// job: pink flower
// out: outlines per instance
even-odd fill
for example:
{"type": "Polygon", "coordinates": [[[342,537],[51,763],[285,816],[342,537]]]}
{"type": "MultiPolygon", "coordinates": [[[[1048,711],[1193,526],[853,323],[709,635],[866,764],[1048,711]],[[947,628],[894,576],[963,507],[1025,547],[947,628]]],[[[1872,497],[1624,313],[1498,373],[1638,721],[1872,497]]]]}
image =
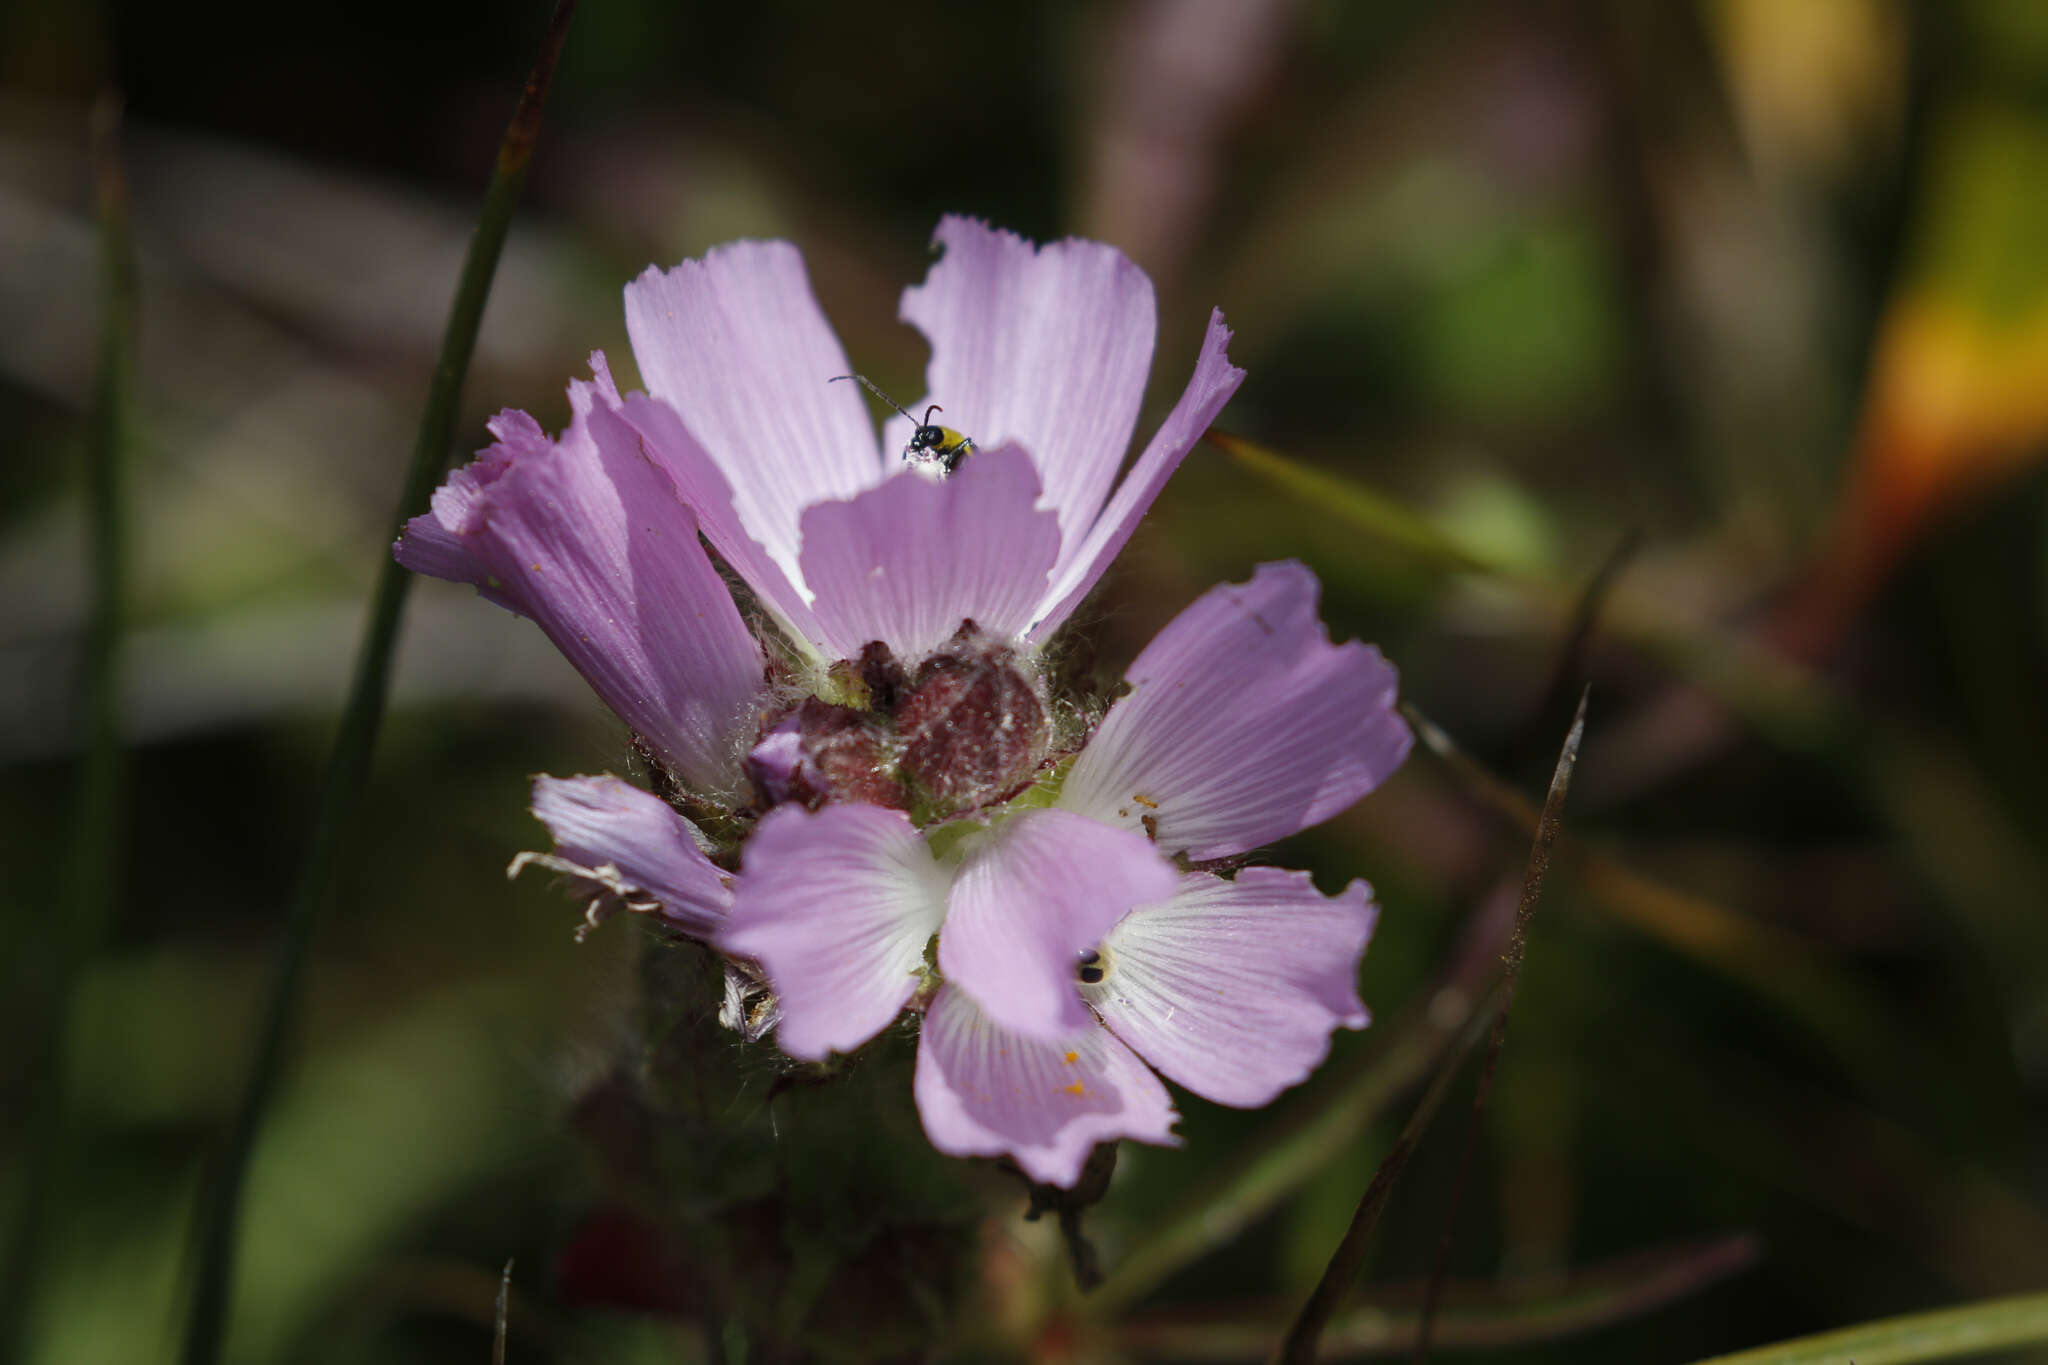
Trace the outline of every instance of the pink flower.
{"type": "Polygon", "coordinates": [[[1222,1104],[1261,1105],[1319,1064],[1334,1028],[1365,1025],[1354,979],[1376,913],[1363,882],[1326,898],[1301,873],[1213,868],[1342,811],[1399,766],[1411,739],[1393,710],[1395,672],[1368,645],[1332,645],[1317,616],[1317,582],[1297,563],[1262,565],[1248,584],[1216,587],[1169,625],[1129,670],[1130,692],[1105,713],[1055,693],[1038,650],[1092,587],[1169,475],[1240,382],[1216,314],[1184,396],[1120,482],[1154,346],[1153,294],[1147,278],[1112,248],[1073,240],[1041,248],[960,218],[937,230],[946,253],[901,309],[931,340],[930,396],[978,447],[949,477],[902,465],[909,424],[891,417],[878,444],[860,389],[828,381],[852,369],[815,304],[796,252],[784,243],[737,243],[627,287],[628,328],[649,393],[619,394],[600,355],[593,381],[571,385],[572,424],[556,439],[519,412],[491,424],[498,442],[453,476],[396,547],[408,567],[463,582],[536,621],[627,724],[662,776],[727,832],[722,846],[662,798],[611,777],[536,780],[532,805],[557,842],[543,861],[592,890],[592,917],[621,905],[649,912],[757,968],[777,998],[776,1045],[810,1061],[861,1047],[909,1009],[922,1012],[915,1095],[933,1145],[955,1155],[1009,1154],[1034,1180],[1071,1185],[1096,1141],[1172,1142],[1173,1106],[1159,1075],[1222,1104]],[[698,535],[750,588],[751,623],[727,592],[698,535]]]}
{"type": "Polygon", "coordinates": [[[628,330],[648,392],[620,396],[601,355],[593,355],[594,382],[571,385],[572,426],[553,442],[525,413],[504,412],[490,426],[498,441],[436,493],[431,514],[411,520],[395,549],[402,563],[424,574],[474,583],[496,602],[533,618],[663,763],[695,790],[736,802],[747,790],[740,757],[752,745],[765,659],[697,541],[699,532],[745,582],[804,666],[816,671],[877,641],[914,664],[972,619],[988,637],[1035,646],[1053,633],[1105,571],[1169,476],[1244,377],[1226,358],[1228,330],[1214,314],[1188,389],[1122,481],[1117,481],[1146,385],[1156,330],[1151,282],[1114,248],[1074,239],[1041,247],[967,219],[945,218],[935,236],[945,253],[900,310],[931,341],[930,397],[979,447],[954,476],[935,481],[901,462],[909,424],[892,417],[879,444],[863,391],[831,380],[853,369],[814,300],[798,251],[785,242],[735,242],[665,272],[651,268],[625,290],[628,330]]]}
{"type": "Polygon", "coordinates": [[[1152,1068],[1198,1095],[1226,1104],[1256,1107],[1307,1076],[1325,1054],[1332,1029],[1366,1024],[1354,980],[1376,913],[1362,881],[1325,898],[1302,873],[1251,867],[1230,878],[1175,865],[1234,857],[1332,816],[1373,788],[1405,758],[1411,736],[1394,711],[1395,672],[1370,646],[1330,643],[1317,618],[1315,578],[1298,564],[1263,565],[1248,584],[1213,588],[1169,625],[1129,670],[1130,693],[1113,706],[1048,804],[918,829],[903,812],[857,803],[777,806],[755,827],[727,896],[710,905],[695,893],[720,875],[686,836],[654,837],[663,821],[686,825],[664,802],[611,779],[539,780],[534,805],[573,862],[610,866],[631,887],[685,887],[719,949],[759,964],[782,1006],[777,1045],[806,1060],[857,1049],[927,994],[916,1074],[917,1102],[933,1145],[954,1155],[1010,1154],[1034,1180],[1071,1185],[1094,1143],[1123,1137],[1169,1143],[1175,1110],[1152,1068]],[[937,934],[936,975],[927,968],[926,947],[937,934]],[[609,820],[584,814],[609,802],[609,820]]]}

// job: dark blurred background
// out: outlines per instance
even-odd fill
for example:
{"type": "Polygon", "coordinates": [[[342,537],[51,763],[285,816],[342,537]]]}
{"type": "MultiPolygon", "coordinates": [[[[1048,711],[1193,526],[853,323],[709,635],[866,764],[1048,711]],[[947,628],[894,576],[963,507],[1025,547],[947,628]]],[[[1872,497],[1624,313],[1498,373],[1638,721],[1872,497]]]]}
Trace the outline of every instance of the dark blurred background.
{"type": "MultiPolygon", "coordinates": [[[[1210,306],[1225,308],[1248,380],[1220,423],[1285,463],[1197,448],[1118,567],[1094,620],[1112,666],[1209,583],[1293,555],[1322,574],[1332,633],[1379,641],[1418,708],[1523,791],[1540,792],[1583,670],[1594,716],[1569,819],[1587,851],[1562,859],[1540,917],[1451,1264],[1459,1280],[1539,1291],[1578,1268],[1698,1236],[1754,1232],[1755,1266],[1651,1314],[1562,1344],[1502,1346],[1472,1360],[1674,1362],[1819,1328],[2048,1282],[2048,477],[2048,7],[2022,0],[1757,0],[821,6],[586,0],[575,22],[467,390],[461,449],[506,405],[564,421],[563,383],[601,346],[630,383],[618,290],[635,273],[747,234],[796,240],[853,362],[895,393],[918,394],[924,343],[894,316],[941,212],[1117,243],[1158,283],[1162,329],[1149,422],[1178,395],[1210,306]],[[1575,649],[1574,617],[1604,565],[1595,632],[1575,649]]],[[[167,1358],[195,1184],[245,1073],[264,978],[471,218],[547,13],[538,3],[213,7],[11,0],[0,23],[0,713],[6,1036],[26,1056],[48,1025],[29,975],[64,908],[86,560],[80,477],[100,318],[85,125],[92,95],[118,83],[141,283],[125,722],[132,740],[118,908],[72,999],[65,1066],[79,1133],[60,1174],[61,1236],[42,1253],[32,1359],[49,1365],[167,1358]]],[[[512,1358],[692,1359],[662,1322],[550,1306],[549,1265],[591,1197],[563,1109],[624,1042],[632,930],[571,942],[575,906],[504,864],[543,837],[523,809],[527,774],[627,770],[623,734],[534,630],[446,583],[418,584],[370,799],[316,947],[299,1054],[254,1166],[232,1360],[486,1360],[496,1271],[510,1255],[535,1318],[512,1358]]],[[[1412,1009],[1528,846],[1470,779],[1421,749],[1394,783],[1278,859],[1375,883],[1386,908],[1363,978],[1383,1029],[1412,1009]]],[[[1299,1296],[1320,1268],[1404,1107],[1365,1144],[1147,1304],[1299,1296]]],[[[1186,1099],[1183,1150],[1131,1150],[1094,1225],[1107,1263],[1262,1122],[1186,1099]]],[[[1460,1099],[1397,1190],[1367,1273],[1367,1295],[1426,1274],[1455,1175],[1460,1099]]],[[[1058,1281],[1058,1251],[1004,1203],[987,1236],[1058,1281]]],[[[0,1113],[33,1104],[28,1068],[6,1068],[0,1113]]],[[[21,1125],[8,1124],[6,1201],[21,1199],[21,1125]]]]}

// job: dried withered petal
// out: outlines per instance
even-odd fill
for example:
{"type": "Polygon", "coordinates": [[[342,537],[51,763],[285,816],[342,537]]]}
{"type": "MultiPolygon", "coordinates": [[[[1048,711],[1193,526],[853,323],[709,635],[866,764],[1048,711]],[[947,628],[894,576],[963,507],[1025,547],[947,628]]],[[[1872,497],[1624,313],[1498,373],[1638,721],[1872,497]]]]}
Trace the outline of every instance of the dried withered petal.
{"type": "Polygon", "coordinates": [[[1049,737],[1048,712],[1033,680],[1022,671],[1008,647],[958,637],[947,649],[924,660],[893,718],[902,747],[901,773],[930,802],[944,810],[971,809],[1004,797],[1028,777],[1045,757],[1049,737]]]}

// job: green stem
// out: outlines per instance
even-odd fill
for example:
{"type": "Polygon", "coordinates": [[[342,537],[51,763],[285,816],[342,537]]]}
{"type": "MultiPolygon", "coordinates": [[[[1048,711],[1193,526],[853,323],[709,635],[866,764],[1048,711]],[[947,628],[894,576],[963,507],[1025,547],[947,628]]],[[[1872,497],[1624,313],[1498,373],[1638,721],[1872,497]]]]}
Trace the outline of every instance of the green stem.
{"type": "Polygon", "coordinates": [[[112,909],[124,836],[123,807],[125,771],[120,718],[120,646],[125,620],[126,530],[123,493],[126,456],[131,441],[137,293],[128,204],[119,157],[120,98],[110,91],[97,100],[91,114],[92,167],[99,234],[103,318],[100,361],[85,461],[85,500],[91,598],[80,654],[81,758],[73,802],[67,906],[50,925],[50,971],[35,974],[42,1033],[30,1050],[30,1082],[36,1097],[25,1159],[22,1198],[1,1270],[8,1288],[0,1316],[0,1359],[20,1359],[40,1268],[46,1260],[69,1120],[64,1068],[76,981],[101,941],[112,909]]]}
{"type": "MultiPolygon", "coordinates": [[[[364,788],[384,709],[398,628],[412,578],[385,552],[343,715],[320,791],[306,859],[286,912],[282,942],[253,1062],[219,1168],[198,1215],[194,1295],[181,1356],[186,1365],[204,1365],[219,1359],[226,1332],[242,1198],[254,1143],[283,1067],[315,926],[329,896],[347,833],[364,788]]],[[[398,524],[425,505],[450,450],[461,390],[503,245],[525,178],[549,86],[576,0],[558,0],[543,44],[503,140],[465,260],[398,508],[398,524]]]]}
{"type": "Polygon", "coordinates": [[[1981,1301],[1960,1307],[1874,1322],[1701,1361],[1697,1365],[1855,1365],[1895,1365],[1956,1358],[2005,1348],[2048,1343],[2048,1293],[1981,1301]]]}

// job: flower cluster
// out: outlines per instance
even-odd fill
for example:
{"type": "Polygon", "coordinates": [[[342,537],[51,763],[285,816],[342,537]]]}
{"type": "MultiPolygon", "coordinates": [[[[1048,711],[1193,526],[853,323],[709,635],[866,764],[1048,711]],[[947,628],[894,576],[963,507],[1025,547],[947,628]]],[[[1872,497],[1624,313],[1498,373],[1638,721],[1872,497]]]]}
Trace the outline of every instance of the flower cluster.
{"type": "Polygon", "coordinates": [[[599,354],[558,439],[517,411],[491,423],[496,442],[450,478],[396,546],[418,572],[475,584],[486,597],[535,621],[631,729],[657,790],[606,777],[537,780],[533,807],[557,845],[542,861],[594,888],[593,913],[627,905],[708,942],[772,992],[775,1045],[800,1060],[854,1051],[910,1009],[921,1015],[914,1093],[930,1141],[948,1154],[1009,1156],[1036,1181],[1071,1186],[1097,1141],[1172,1142],[1173,1104],[1159,1076],[1225,1105],[1262,1105],[1321,1062],[1332,1030],[1366,1023],[1354,979],[1376,913],[1363,882],[1326,897],[1301,873],[1234,865],[1244,854],[1345,809],[1401,763],[1411,738],[1393,710],[1395,672],[1370,646],[1331,643],[1317,616],[1317,582],[1298,564],[1271,564],[1201,597],[1144,649],[1108,707],[1055,676],[1046,647],[1240,381],[1216,313],[1185,393],[1120,481],[1155,346],[1154,296],[1146,275],[1110,247],[1074,240],[1043,246],[954,217],[936,233],[944,253],[901,311],[931,342],[928,391],[975,447],[956,467],[911,458],[915,424],[892,416],[879,442],[849,365],[787,243],[741,241],[627,286],[626,320],[646,393],[620,394],[599,354]],[[738,602],[705,545],[746,589],[738,602]]]}

